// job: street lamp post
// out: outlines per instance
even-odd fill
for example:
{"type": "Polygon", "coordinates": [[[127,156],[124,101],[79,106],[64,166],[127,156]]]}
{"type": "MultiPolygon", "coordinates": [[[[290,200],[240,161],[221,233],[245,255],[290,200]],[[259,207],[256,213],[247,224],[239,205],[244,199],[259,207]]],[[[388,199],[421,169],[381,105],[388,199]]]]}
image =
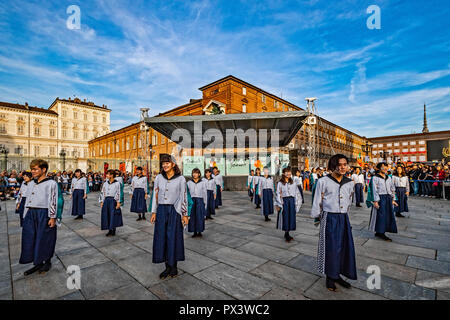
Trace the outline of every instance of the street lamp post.
{"type": "Polygon", "coordinates": [[[0,149],[1,168],[1,170],[7,170],[7,162],[9,150],[4,146],[1,146],[0,149]]]}
{"type": "Polygon", "coordinates": [[[369,142],[367,139],[365,145],[362,145],[362,150],[370,160],[370,152],[371,154],[373,144],[369,143],[369,142]]]}
{"type": "Polygon", "coordinates": [[[66,157],[66,153],[64,149],[61,149],[60,154],[59,152],[60,159],[61,157],[62,170],[65,170],[65,166],[66,162],[65,164],[66,157]]]}

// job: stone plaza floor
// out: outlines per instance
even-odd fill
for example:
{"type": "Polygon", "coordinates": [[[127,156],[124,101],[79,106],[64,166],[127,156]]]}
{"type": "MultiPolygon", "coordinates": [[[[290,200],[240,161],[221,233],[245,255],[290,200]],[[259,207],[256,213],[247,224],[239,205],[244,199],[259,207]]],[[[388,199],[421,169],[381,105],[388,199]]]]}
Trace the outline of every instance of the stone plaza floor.
{"type": "Polygon", "coordinates": [[[392,244],[377,239],[367,229],[370,211],[367,207],[359,208],[353,207],[350,216],[357,257],[358,281],[351,281],[353,286],[350,290],[341,288],[335,293],[326,290],[324,277],[316,272],[316,259],[319,231],[309,216],[311,205],[311,194],[305,191],[305,202],[297,219],[297,230],[291,233],[295,240],[287,244],[283,238],[283,232],[275,228],[276,217],[272,215],[272,221],[266,223],[245,192],[223,192],[224,206],[219,209],[213,221],[206,221],[206,230],[201,238],[191,238],[191,234],[185,233],[185,250],[186,260],[178,264],[179,276],[172,279],[159,280],[158,274],[164,269],[164,264],[152,264],[153,226],[147,221],[136,221],[137,216],[129,211],[131,201],[126,193],[123,212],[124,227],[118,228],[116,237],[105,237],[106,231],[100,230],[100,210],[97,193],[89,193],[87,203],[87,213],[84,220],[73,220],[69,213],[70,199],[66,196],[63,223],[59,230],[52,270],[43,276],[37,273],[24,278],[23,272],[32,266],[18,264],[21,242],[21,230],[12,200],[1,202],[0,221],[0,299],[196,299],[200,300],[225,299],[421,299],[429,300],[450,299],[450,201],[417,197],[409,198],[410,217],[397,219],[399,234],[388,234],[393,240],[392,244]],[[67,268],[71,265],[78,265],[81,269],[81,290],[67,288],[67,268]],[[369,290],[366,283],[369,275],[366,270],[369,265],[378,265],[381,271],[381,288],[369,290]]]}

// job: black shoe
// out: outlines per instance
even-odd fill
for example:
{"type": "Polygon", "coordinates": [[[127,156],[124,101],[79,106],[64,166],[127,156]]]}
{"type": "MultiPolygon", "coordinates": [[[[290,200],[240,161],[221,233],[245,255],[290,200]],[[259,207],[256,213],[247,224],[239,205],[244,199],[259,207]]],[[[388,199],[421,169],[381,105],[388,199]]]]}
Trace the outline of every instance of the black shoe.
{"type": "Polygon", "coordinates": [[[214,220],[214,218],[210,216],[209,219],[210,220],[214,220]]]}
{"type": "Polygon", "coordinates": [[[197,235],[198,237],[202,237],[202,233],[200,231],[197,235]]]}
{"type": "Polygon", "coordinates": [[[261,207],[259,205],[254,208],[256,209],[260,209],[261,207]]]}
{"type": "Polygon", "coordinates": [[[289,237],[285,240],[288,242],[290,242],[295,239],[291,236],[287,236],[289,237]]]}
{"type": "Polygon", "coordinates": [[[178,273],[177,266],[172,266],[174,267],[170,267],[169,277],[170,276],[172,278],[173,278],[177,277],[178,273]]]}
{"type": "Polygon", "coordinates": [[[108,230],[110,231],[106,234],[107,237],[112,236],[112,230],[108,230]]]}
{"type": "Polygon", "coordinates": [[[271,221],[271,219],[267,216],[265,216],[265,221],[271,221]]]}
{"type": "Polygon", "coordinates": [[[82,215],[78,215],[74,220],[78,220],[83,219],[83,216],[82,215]]]}
{"type": "Polygon", "coordinates": [[[140,214],[136,220],[137,221],[143,220],[142,219],[141,215],[140,214]]]}
{"type": "Polygon", "coordinates": [[[116,235],[116,231],[114,228],[111,233],[112,236],[115,236],[116,235]]]}
{"type": "Polygon", "coordinates": [[[166,268],[159,276],[160,279],[164,279],[167,278],[170,272],[170,268],[166,262],[166,268]]]}
{"type": "Polygon", "coordinates": [[[395,216],[400,218],[404,218],[405,216],[400,213],[396,213],[395,216]]]}
{"type": "Polygon", "coordinates": [[[146,220],[145,213],[142,217],[142,220],[146,220]]]}
{"type": "Polygon", "coordinates": [[[378,237],[383,240],[387,241],[392,242],[392,241],[393,240],[388,237],[383,233],[376,233],[375,236],[378,237]]]}
{"type": "Polygon", "coordinates": [[[52,265],[50,261],[46,261],[48,262],[45,262],[39,270],[39,273],[42,274],[48,272],[51,268],[52,265]]]}
{"type": "Polygon", "coordinates": [[[195,233],[192,235],[192,239],[193,238],[197,237],[197,233],[195,233]]]}
{"type": "Polygon", "coordinates": [[[346,288],[350,288],[351,286],[351,284],[347,282],[340,277],[334,281],[343,287],[346,288]]]}
{"type": "Polygon", "coordinates": [[[332,279],[328,277],[326,279],[326,286],[328,290],[335,292],[337,291],[337,288],[335,284],[335,280],[332,279]]]}
{"type": "Polygon", "coordinates": [[[34,273],[40,269],[43,265],[43,263],[41,263],[41,264],[33,266],[33,267],[25,271],[24,274],[26,276],[30,275],[34,273]]]}
{"type": "Polygon", "coordinates": [[[205,220],[209,220],[210,218],[211,217],[207,216],[206,215],[205,220]]]}
{"type": "Polygon", "coordinates": [[[355,207],[362,207],[359,203],[355,205],[357,206],[355,207]]]}

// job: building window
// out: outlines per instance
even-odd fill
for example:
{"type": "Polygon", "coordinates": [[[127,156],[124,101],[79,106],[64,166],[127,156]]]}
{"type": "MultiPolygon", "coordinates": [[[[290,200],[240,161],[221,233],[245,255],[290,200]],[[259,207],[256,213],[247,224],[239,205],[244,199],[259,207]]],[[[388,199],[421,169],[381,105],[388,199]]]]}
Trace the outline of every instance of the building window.
{"type": "Polygon", "coordinates": [[[242,107],[242,112],[245,113],[246,113],[247,109],[246,111],[246,104],[243,104],[242,107]]]}
{"type": "Polygon", "coordinates": [[[408,152],[408,150],[409,149],[405,148],[401,151],[406,152],[408,152]]]}
{"type": "Polygon", "coordinates": [[[104,123],[106,123],[106,117],[102,117],[103,124],[104,123]]]}
{"type": "Polygon", "coordinates": [[[425,147],[421,147],[420,149],[419,147],[419,151],[425,151],[425,147]]]}
{"type": "Polygon", "coordinates": [[[278,109],[278,104],[279,106],[278,101],[274,100],[274,108],[277,109],[278,109]]]}
{"type": "Polygon", "coordinates": [[[395,142],[394,145],[395,146],[399,146],[399,142],[395,142]]]}
{"type": "Polygon", "coordinates": [[[78,139],[78,132],[76,131],[74,131],[74,136],[73,134],[74,139],[78,139]]]}
{"type": "Polygon", "coordinates": [[[34,130],[35,137],[36,136],[40,136],[40,128],[39,127],[35,127],[34,130]]]}
{"type": "Polygon", "coordinates": [[[34,151],[34,155],[37,156],[39,155],[40,151],[40,150],[39,146],[35,146],[34,148],[35,150],[34,151]]]}
{"type": "Polygon", "coordinates": [[[75,111],[73,111],[73,118],[76,119],[77,119],[78,113],[75,111]]]}
{"type": "Polygon", "coordinates": [[[62,131],[62,136],[63,138],[67,138],[67,131],[68,130],[64,129],[62,131]]]}
{"type": "Polygon", "coordinates": [[[84,115],[84,120],[87,121],[88,119],[88,117],[86,113],[84,115]]]}
{"type": "Polygon", "coordinates": [[[261,98],[263,103],[266,103],[266,98],[264,94],[262,94],[262,98],[261,98]]]}
{"type": "Polygon", "coordinates": [[[51,137],[54,137],[55,135],[55,129],[54,128],[50,128],[49,132],[51,137]]]}
{"type": "Polygon", "coordinates": [[[416,142],[415,141],[411,141],[410,144],[411,145],[416,145],[416,142]]]}
{"type": "Polygon", "coordinates": [[[107,154],[110,154],[110,146],[108,142],[107,149],[107,154]]]}
{"type": "Polygon", "coordinates": [[[20,135],[24,134],[24,126],[22,125],[18,125],[17,130],[17,134],[21,134],[20,135]]]}
{"type": "Polygon", "coordinates": [[[411,161],[417,161],[416,158],[417,160],[416,156],[411,156],[411,161]]]}
{"type": "Polygon", "coordinates": [[[152,145],[157,145],[158,139],[157,140],[157,135],[156,134],[152,136],[152,145]]]}
{"type": "Polygon", "coordinates": [[[55,147],[51,146],[50,147],[49,149],[50,155],[55,155],[55,147]]]}
{"type": "Polygon", "coordinates": [[[84,132],[84,139],[87,140],[88,138],[88,133],[86,132],[84,132]]]}
{"type": "Polygon", "coordinates": [[[116,144],[115,148],[116,146],[115,151],[116,153],[119,152],[119,143],[116,143],[116,144]]]}
{"type": "Polygon", "coordinates": [[[403,146],[407,146],[408,144],[408,142],[403,142],[402,144],[403,146]]]}
{"type": "Polygon", "coordinates": [[[6,129],[6,125],[4,123],[0,123],[0,133],[6,133],[7,132],[6,129]]]}
{"type": "Polygon", "coordinates": [[[161,136],[161,144],[164,144],[165,142],[165,137],[163,136],[161,136]]]}
{"type": "Polygon", "coordinates": [[[140,138],[138,141],[138,148],[142,148],[142,141],[140,138]]]}
{"type": "Polygon", "coordinates": [[[396,149],[395,148],[394,153],[399,153],[400,151],[400,149],[396,149]]]}
{"type": "Polygon", "coordinates": [[[132,149],[136,149],[136,136],[133,136],[133,140],[132,149]]]}
{"type": "Polygon", "coordinates": [[[246,95],[246,89],[244,86],[242,89],[242,94],[245,95],[246,95]]]}
{"type": "Polygon", "coordinates": [[[425,156],[420,156],[419,159],[419,161],[426,161],[425,156]]]}
{"type": "Polygon", "coordinates": [[[421,145],[424,145],[425,143],[425,141],[421,140],[423,141],[419,141],[420,146],[421,145]]]}
{"type": "Polygon", "coordinates": [[[410,151],[412,152],[416,152],[416,148],[411,148],[410,151]]]}
{"type": "Polygon", "coordinates": [[[62,110],[62,115],[63,117],[67,117],[67,110],[62,110]]]}
{"type": "Polygon", "coordinates": [[[392,147],[392,143],[388,143],[387,146],[388,147],[392,147]]]}

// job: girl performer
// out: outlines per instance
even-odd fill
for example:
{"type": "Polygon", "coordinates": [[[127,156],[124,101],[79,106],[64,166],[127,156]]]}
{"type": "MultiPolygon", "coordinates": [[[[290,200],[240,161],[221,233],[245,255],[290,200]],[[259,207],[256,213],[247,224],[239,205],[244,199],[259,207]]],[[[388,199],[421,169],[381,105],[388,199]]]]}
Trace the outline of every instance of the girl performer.
{"type": "Polygon", "coordinates": [[[331,291],[337,291],[335,283],[337,283],[345,288],[349,288],[352,286],[340,277],[340,273],[349,279],[357,280],[354,244],[352,234],[351,227],[348,216],[348,211],[351,205],[354,191],[354,183],[351,179],[346,177],[345,174],[348,169],[348,160],[345,155],[338,154],[331,157],[328,164],[328,169],[331,173],[317,180],[311,212],[311,217],[316,218],[320,218],[320,229],[317,262],[317,266],[318,272],[326,275],[326,287],[331,291]]]}
{"type": "Polygon", "coordinates": [[[148,186],[147,177],[143,175],[143,167],[136,167],[136,176],[133,177],[131,184],[132,195],[131,196],[131,205],[130,212],[138,213],[137,221],[145,220],[145,214],[147,211],[147,207],[146,200],[148,197],[148,186]]]}
{"type": "Polygon", "coordinates": [[[155,224],[153,244],[153,263],[161,263],[165,262],[166,269],[160,274],[160,278],[176,277],[178,273],[177,268],[177,261],[185,261],[183,231],[183,227],[187,225],[189,220],[188,215],[189,213],[186,181],[176,163],[174,158],[167,154],[160,154],[160,174],[155,178],[152,202],[152,210],[151,223],[155,224]]]}
{"type": "Polygon", "coordinates": [[[295,175],[293,179],[294,183],[298,186],[300,193],[302,197],[302,203],[304,203],[303,189],[302,187],[303,183],[301,173],[301,171],[297,169],[295,173],[295,175]]]}
{"type": "Polygon", "coordinates": [[[369,225],[369,230],[375,232],[375,236],[387,241],[393,241],[385,235],[385,232],[397,233],[397,228],[394,214],[393,205],[398,206],[394,199],[395,193],[395,187],[392,180],[387,173],[388,167],[386,163],[381,162],[376,165],[378,172],[371,178],[368,195],[366,202],[368,207],[372,207],[369,225]]]}
{"type": "Polygon", "coordinates": [[[266,221],[272,221],[268,216],[274,213],[274,204],[273,200],[274,192],[274,182],[272,178],[269,174],[269,170],[267,167],[263,167],[264,176],[259,179],[259,196],[261,200],[262,205],[261,210],[262,215],[264,215],[266,221]]]}
{"type": "Polygon", "coordinates": [[[294,184],[290,167],[287,167],[282,170],[282,176],[277,185],[275,201],[275,205],[277,206],[278,215],[277,222],[277,229],[282,229],[285,233],[284,237],[287,242],[293,241],[293,237],[289,236],[289,231],[296,230],[296,213],[300,210],[302,202],[302,198],[297,185],[294,184]]]}
{"type": "Polygon", "coordinates": [[[203,179],[206,183],[207,193],[207,197],[206,216],[206,220],[213,220],[212,214],[213,215],[215,215],[215,209],[216,189],[216,185],[214,179],[212,178],[212,174],[210,169],[206,169],[205,172],[205,176],[203,179]]]}
{"type": "Polygon", "coordinates": [[[395,188],[396,198],[398,206],[395,207],[394,210],[396,217],[406,217],[401,212],[409,212],[408,205],[407,201],[408,201],[409,192],[410,190],[409,179],[404,170],[403,166],[397,166],[397,167],[392,178],[395,188]]]}
{"type": "Polygon", "coordinates": [[[247,183],[248,195],[250,198],[251,202],[253,202],[253,198],[254,194],[253,193],[252,182],[254,174],[254,170],[252,169],[249,176],[248,175],[247,183]]]}
{"type": "Polygon", "coordinates": [[[101,230],[109,230],[106,236],[114,236],[116,233],[116,228],[123,226],[122,214],[120,206],[120,191],[121,187],[119,182],[115,179],[116,171],[111,169],[107,171],[106,180],[103,184],[102,189],[100,194],[101,212],[101,230]]]}
{"type": "Polygon", "coordinates": [[[201,179],[201,171],[197,168],[192,169],[192,180],[188,181],[187,185],[190,196],[193,202],[189,217],[188,232],[194,232],[194,235],[191,237],[202,237],[202,232],[204,231],[205,227],[206,208],[207,202],[207,185],[206,181],[201,179]]]}
{"type": "Polygon", "coordinates": [[[360,168],[356,167],[354,172],[351,177],[354,183],[355,187],[354,194],[355,192],[355,199],[356,207],[361,207],[360,203],[364,202],[364,193],[363,195],[364,189],[364,176],[361,172],[360,168]]]}
{"type": "Polygon", "coordinates": [[[219,171],[217,167],[214,167],[213,170],[214,175],[213,176],[214,180],[216,184],[216,192],[215,209],[218,209],[220,205],[221,207],[222,205],[222,193],[224,185],[223,178],[219,171]]]}
{"type": "Polygon", "coordinates": [[[261,199],[259,189],[260,189],[259,182],[261,177],[260,175],[261,171],[260,168],[256,168],[255,174],[253,177],[252,182],[253,190],[254,198],[253,196],[253,201],[256,205],[255,209],[261,208],[260,203],[261,205],[261,199]]]}
{"type": "Polygon", "coordinates": [[[24,180],[20,188],[16,202],[16,209],[15,214],[19,214],[20,220],[20,225],[22,228],[23,224],[23,215],[25,207],[26,199],[26,194],[28,186],[28,184],[32,179],[32,173],[30,172],[24,172],[23,175],[24,180]]]}
{"type": "Polygon", "coordinates": [[[76,216],[75,220],[82,219],[85,212],[85,200],[87,197],[87,189],[88,187],[86,178],[82,176],[82,171],[79,169],[75,169],[75,176],[72,180],[71,187],[71,194],[70,196],[72,200],[72,208],[71,212],[72,216],[76,216]]]}

